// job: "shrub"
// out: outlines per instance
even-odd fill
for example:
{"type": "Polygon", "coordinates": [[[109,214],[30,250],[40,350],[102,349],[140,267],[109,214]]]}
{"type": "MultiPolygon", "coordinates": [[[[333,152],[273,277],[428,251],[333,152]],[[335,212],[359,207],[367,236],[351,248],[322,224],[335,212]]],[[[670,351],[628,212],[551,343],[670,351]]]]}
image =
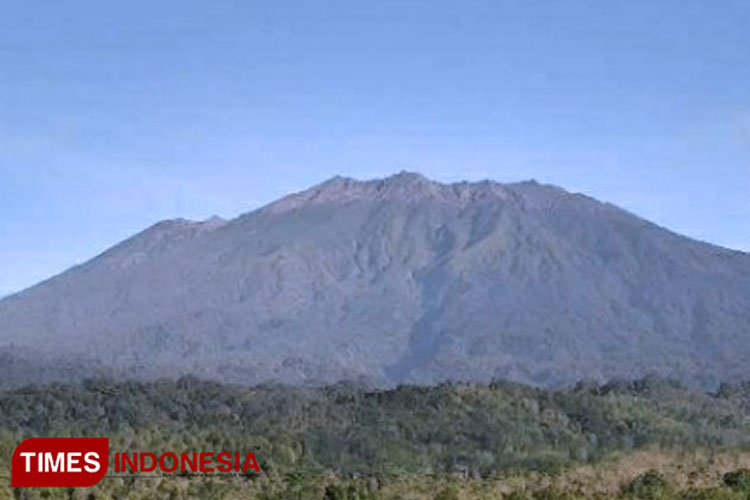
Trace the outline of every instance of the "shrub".
{"type": "Polygon", "coordinates": [[[446,487],[439,492],[435,497],[435,500],[460,500],[457,492],[454,488],[446,487]]]}
{"type": "Polygon", "coordinates": [[[723,479],[724,484],[733,490],[742,493],[746,496],[750,496],[750,470],[746,469],[740,469],[724,474],[723,479]]]}
{"type": "Polygon", "coordinates": [[[649,471],[637,477],[627,484],[624,489],[623,493],[638,500],[665,500],[670,498],[672,490],[667,480],[662,474],[655,470],[649,470],[649,471]]]}

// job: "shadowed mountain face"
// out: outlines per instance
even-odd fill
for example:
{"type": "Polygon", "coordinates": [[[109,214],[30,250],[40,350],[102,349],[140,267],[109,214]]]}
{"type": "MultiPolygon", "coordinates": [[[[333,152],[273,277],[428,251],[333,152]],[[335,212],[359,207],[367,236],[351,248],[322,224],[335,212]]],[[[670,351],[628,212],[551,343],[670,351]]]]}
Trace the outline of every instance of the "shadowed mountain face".
{"type": "Polygon", "coordinates": [[[145,378],[189,374],[226,381],[252,383],[271,380],[299,383],[357,379],[380,385],[503,378],[543,385],[567,384],[582,378],[636,377],[652,372],[708,388],[720,380],[747,378],[750,356],[750,256],[684,238],[608,204],[533,182],[505,185],[490,182],[444,185],[404,172],[386,179],[362,182],[339,177],[230,221],[163,221],[86,263],[0,302],[0,376],[3,384],[82,377],[99,374],[145,378]]]}

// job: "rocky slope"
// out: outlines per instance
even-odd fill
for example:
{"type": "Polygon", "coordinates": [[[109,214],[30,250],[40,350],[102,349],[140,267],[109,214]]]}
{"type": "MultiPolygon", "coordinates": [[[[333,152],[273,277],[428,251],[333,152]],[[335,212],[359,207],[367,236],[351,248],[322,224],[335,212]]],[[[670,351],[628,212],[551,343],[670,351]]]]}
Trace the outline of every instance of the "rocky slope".
{"type": "Polygon", "coordinates": [[[504,378],[544,385],[566,384],[582,378],[636,377],[652,371],[707,388],[719,381],[746,377],[750,354],[750,256],[681,237],[609,204],[534,182],[502,185],[494,182],[439,184],[415,174],[405,173],[367,182],[338,177],[230,221],[213,219],[203,222],[176,220],[159,223],[86,263],[0,302],[0,378],[3,384],[84,377],[94,374],[147,378],[187,374],[239,383],[270,381],[309,383],[356,379],[379,385],[504,378]]]}

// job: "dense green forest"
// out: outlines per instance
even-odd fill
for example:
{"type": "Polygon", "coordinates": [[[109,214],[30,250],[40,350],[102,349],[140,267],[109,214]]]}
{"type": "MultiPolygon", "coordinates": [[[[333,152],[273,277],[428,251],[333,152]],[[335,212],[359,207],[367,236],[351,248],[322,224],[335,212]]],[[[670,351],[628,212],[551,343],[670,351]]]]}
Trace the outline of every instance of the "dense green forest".
{"type": "Polygon", "coordinates": [[[236,387],[187,378],[146,383],[90,380],[78,385],[31,386],[0,393],[0,470],[9,472],[12,449],[24,438],[36,436],[108,436],[112,451],[255,451],[263,473],[224,477],[107,478],[95,488],[80,490],[40,490],[0,488],[0,498],[265,498],[269,499],[500,498],[547,500],[580,496],[654,499],[681,498],[750,498],[750,473],[742,472],[750,460],[750,383],[723,385],[714,395],[691,391],[674,382],[654,378],[605,384],[583,383],[566,390],[546,390],[502,381],[488,385],[446,384],[433,387],[402,386],[391,390],[370,390],[345,383],[317,389],[276,386],[236,387]]]}

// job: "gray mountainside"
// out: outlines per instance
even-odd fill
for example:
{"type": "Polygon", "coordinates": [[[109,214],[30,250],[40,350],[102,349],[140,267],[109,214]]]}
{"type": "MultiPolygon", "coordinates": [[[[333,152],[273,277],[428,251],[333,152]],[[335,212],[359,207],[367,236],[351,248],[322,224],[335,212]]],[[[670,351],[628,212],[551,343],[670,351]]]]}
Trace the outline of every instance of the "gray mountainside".
{"type": "Polygon", "coordinates": [[[189,374],[231,382],[321,383],[349,379],[380,385],[502,378],[544,385],[568,384],[583,378],[637,377],[647,373],[665,374],[702,387],[750,375],[750,256],[681,237],[609,204],[534,182],[499,184],[494,182],[439,184],[415,174],[405,173],[367,182],[338,177],[227,222],[216,218],[204,222],[162,221],[86,263],[0,302],[0,380],[5,384],[105,375],[148,378],[189,374]]]}

